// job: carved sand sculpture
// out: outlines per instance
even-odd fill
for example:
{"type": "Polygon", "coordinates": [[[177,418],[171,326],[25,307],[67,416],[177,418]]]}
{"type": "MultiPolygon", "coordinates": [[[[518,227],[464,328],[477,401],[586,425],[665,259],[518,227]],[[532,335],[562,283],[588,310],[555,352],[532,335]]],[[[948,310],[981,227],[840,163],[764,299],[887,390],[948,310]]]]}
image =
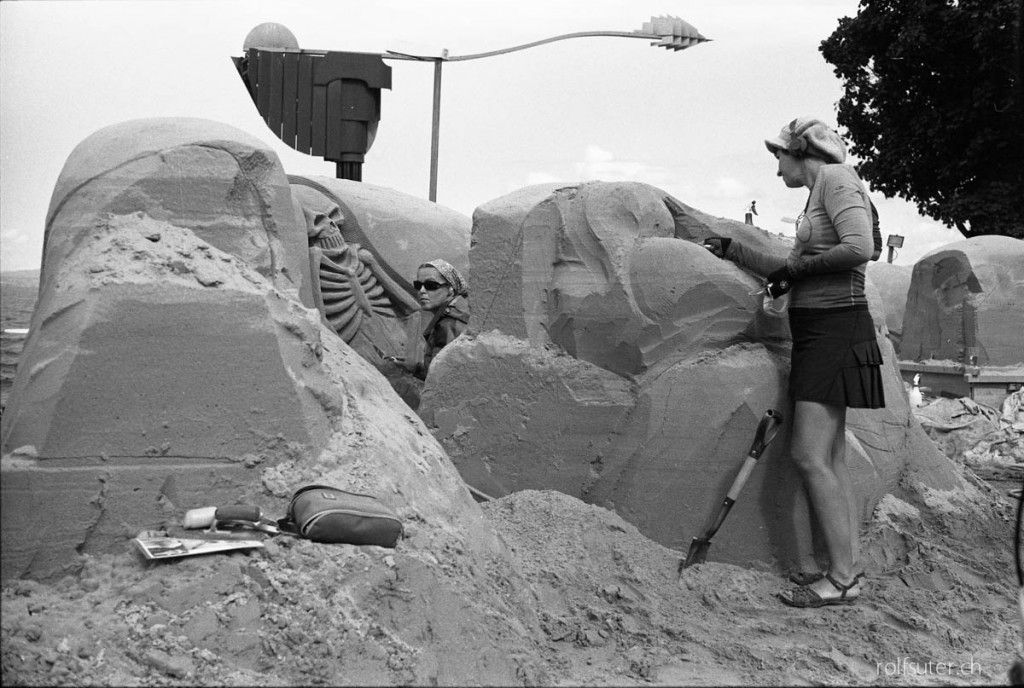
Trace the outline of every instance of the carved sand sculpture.
{"type": "MultiPolygon", "coordinates": [[[[437,528],[460,539],[479,526],[475,503],[433,439],[364,358],[354,353],[314,307],[306,219],[276,155],[262,143],[233,128],[204,120],[171,118],[127,122],[101,130],[78,146],[69,158],[55,188],[47,222],[39,298],[2,426],[3,578],[52,575],[78,554],[123,549],[132,534],[180,520],[183,509],[285,497],[297,484],[325,480],[380,494],[435,539],[437,528]]],[[[387,260],[353,246],[329,248],[361,287],[375,278],[397,311],[404,304],[379,266],[387,260]]],[[[385,251],[400,240],[382,238],[395,221],[369,223],[356,207],[352,219],[385,251]]],[[[364,292],[373,312],[362,324],[380,321],[384,302],[371,284],[364,292]]],[[[456,224],[449,211],[446,244],[455,247],[456,224]]],[[[332,243],[325,226],[313,242],[332,243]]],[[[482,543],[465,545],[490,551],[486,533],[482,543]]],[[[362,347],[372,354],[373,332],[362,347]]],[[[383,197],[396,206],[396,192],[383,197]]]]}
{"type": "MultiPolygon", "coordinates": [[[[522,489],[553,489],[616,511],[655,541],[682,551],[720,504],[744,457],[761,414],[769,407],[787,412],[788,329],[785,320],[768,316],[760,309],[760,281],[733,264],[714,257],[699,244],[704,237],[722,235],[785,254],[791,242],[744,224],[705,215],[645,183],[589,183],[527,187],[479,207],[474,215],[470,281],[477,285],[472,327],[479,335],[460,338],[440,353],[427,380],[420,412],[470,485],[496,498],[522,489]]],[[[935,488],[951,489],[960,483],[910,415],[877,292],[869,295],[879,341],[886,358],[884,374],[887,410],[849,412],[847,442],[860,512],[867,517],[879,499],[910,475],[935,488]]],[[[800,485],[785,456],[786,438],[770,447],[732,514],[732,526],[717,534],[716,559],[747,565],[774,567],[792,564],[806,515],[794,510],[800,485]]]]}
{"type": "MultiPolygon", "coordinates": [[[[310,270],[312,289],[318,309],[322,312],[334,331],[347,343],[351,343],[364,324],[375,314],[391,321],[418,311],[418,307],[408,294],[386,274],[371,252],[357,243],[348,243],[340,231],[345,221],[338,204],[333,202],[315,211],[309,208],[317,199],[303,202],[309,187],[296,185],[293,191],[297,202],[302,206],[307,223],[307,235],[310,246],[310,270]]],[[[312,191],[319,197],[320,192],[312,191]]]]}
{"type": "MultiPolygon", "coordinates": [[[[368,184],[286,176],[275,155],[259,142],[227,126],[200,120],[163,119],[129,122],[102,130],[76,148],[57,184],[47,222],[40,297],[3,424],[3,577],[55,575],[72,554],[118,550],[136,532],[178,520],[188,507],[273,500],[282,509],[293,488],[316,481],[378,494],[410,524],[403,550],[415,557],[482,557],[498,568],[508,568],[508,552],[487,526],[465,483],[497,496],[525,488],[553,489],[614,510],[654,540],[682,550],[723,496],[764,408],[785,409],[787,324],[759,311],[756,279],[694,243],[717,233],[783,252],[788,243],[746,225],[707,217],[648,185],[594,183],[526,188],[482,206],[473,214],[473,248],[457,215],[368,184]],[[404,293],[417,263],[438,256],[469,272],[475,301],[471,332],[441,351],[428,375],[420,421],[370,363],[404,344],[394,323],[415,316],[404,293]]],[[[847,438],[862,514],[905,479],[930,489],[957,489],[963,484],[909,416],[876,294],[871,301],[886,362],[886,411],[851,413],[847,438]]],[[[798,487],[779,437],[716,542],[713,559],[772,568],[791,559],[801,518],[792,509],[798,487]]]]}
{"type": "Polygon", "coordinates": [[[1005,236],[983,236],[951,243],[927,254],[915,264],[908,293],[901,352],[903,359],[916,361],[937,360],[991,367],[1024,367],[1024,346],[1021,335],[1024,327],[1024,241],[1005,236]]]}
{"type": "Polygon", "coordinates": [[[304,215],[309,245],[311,288],[315,304],[336,333],[364,357],[382,369],[381,357],[415,357],[422,317],[412,284],[419,263],[438,256],[468,271],[470,218],[442,206],[374,185],[335,178],[289,175],[294,202],[304,215]]]}
{"type": "Polygon", "coordinates": [[[904,319],[912,272],[912,266],[897,265],[885,262],[870,262],[867,268],[868,279],[873,283],[881,295],[881,300],[885,315],[885,322],[889,338],[893,345],[896,353],[900,354],[904,319]]]}

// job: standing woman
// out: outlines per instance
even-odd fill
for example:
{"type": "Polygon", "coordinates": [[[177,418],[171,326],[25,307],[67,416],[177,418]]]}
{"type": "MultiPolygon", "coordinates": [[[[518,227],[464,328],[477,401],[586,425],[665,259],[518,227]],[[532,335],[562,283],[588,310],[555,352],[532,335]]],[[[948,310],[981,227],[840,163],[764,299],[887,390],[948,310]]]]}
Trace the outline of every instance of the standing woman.
{"type": "Polygon", "coordinates": [[[464,332],[467,327],[469,318],[468,301],[468,283],[454,266],[444,260],[438,259],[423,263],[419,266],[414,284],[420,306],[425,311],[432,313],[432,318],[423,332],[425,343],[422,362],[417,365],[414,374],[421,379],[425,378],[431,362],[438,351],[464,332]]]}
{"type": "Polygon", "coordinates": [[[794,403],[791,454],[806,488],[812,512],[818,522],[829,561],[824,575],[778,595],[789,606],[810,607],[852,603],[861,593],[859,532],[860,520],[845,459],[846,408],[884,408],[880,353],[865,293],[865,268],[873,253],[872,215],[866,191],[854,168],[843,164],[847,149],[838,134],[820,120],[805,117],[792,120],[776,137],[764,142],[778,160],[778,174],[789,188],[806,187],[809,191],[807,202],[797,221],[795,244],[785,260],[756,250],[724,237],[712,237],[704,244],[713,252],[767,277],[767,286],[772,298],[790,292],[789,320],[793,341],[789,390],[794,403]]]}

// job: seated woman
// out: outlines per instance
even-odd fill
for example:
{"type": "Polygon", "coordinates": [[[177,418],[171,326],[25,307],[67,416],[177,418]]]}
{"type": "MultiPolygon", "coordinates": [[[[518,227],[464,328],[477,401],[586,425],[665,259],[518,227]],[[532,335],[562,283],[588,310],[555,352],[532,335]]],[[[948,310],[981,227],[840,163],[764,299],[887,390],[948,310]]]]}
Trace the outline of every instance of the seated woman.
{"type": "Polygon", "coordinates": [[[416,290],[419,304],[424,311],[434,313],[423,333],[425,344],[422,361],[415,366],[414,374],[421,379],[425,379],[430,364],[437,352],[464,332],[469,320],[468,293],[468,283],[454,266],[443,260],[439,259],[423,263],[419,266],[416,279],[413,284],[416,290]]]}

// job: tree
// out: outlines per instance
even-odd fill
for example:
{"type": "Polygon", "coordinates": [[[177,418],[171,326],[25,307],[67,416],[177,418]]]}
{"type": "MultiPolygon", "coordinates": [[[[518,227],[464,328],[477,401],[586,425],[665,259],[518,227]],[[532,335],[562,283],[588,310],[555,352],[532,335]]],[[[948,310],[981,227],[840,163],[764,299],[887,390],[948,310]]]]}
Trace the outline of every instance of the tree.
{"type": "Polygon", "coordinates": [[[1024,0],[861,0],[856,17],[842,17],[836,30],[819,48],[842,82],[845,92],[838,104],[837,122],[845,128],[860,175],[888,197],[898,195],[916,203],[919,211],[949,226],[956,226],[965,237],[994,234],[1024,238],[1024,85],[1022,81],[1021,29],[1024,0]]]}

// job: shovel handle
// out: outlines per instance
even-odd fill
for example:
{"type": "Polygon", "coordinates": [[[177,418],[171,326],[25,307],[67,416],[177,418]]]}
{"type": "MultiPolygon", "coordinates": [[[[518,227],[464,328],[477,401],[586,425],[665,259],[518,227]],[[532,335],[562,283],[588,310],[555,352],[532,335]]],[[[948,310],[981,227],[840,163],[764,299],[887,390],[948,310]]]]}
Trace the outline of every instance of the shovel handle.
{"type": "Polygon", "coordinates": [[[216,507],[204,507],[202,508],[192,509],[186,512],[183,521],[183,527],[187,529],[192,529],[207,528],[213,525],[215,519],[216,507]]]}
{"type": "Polygon", "coordinates": [[[768,409],[763,415],[756,430],[754,439],[747,456],[729,491],[711,524],[705,530],[703,535],[693,539],[687,557],[679,563],[679,572],[692,565],[704,562],[713,537],[724,522],[744,485],[752,472],[759,457],[776,436],[783,422],[783,415],[776,410],[768,409]]]}
{"type": "Polygon", "coordinates": [[[758,425],[748,454],[739,472],[733,482],[714,521],[707,529],[704,537],[709,539],[721,526],[755,467],[757,460],[776,436],[783,422],[783,415],[774,409],[767,409],[763,415],[758,425]]]}
{"type": "Polygon", "coordinates": [[[784,421],[784,416],[778,411],[773,409],[769,409],[764,412],[756,430],[754,439],[747,456],[752,458],[756,461],[767,447],[774,439],[784,421]]]}
{"type": "Polygon", "coordinates": [[[783,422],[783,415],[774,409],[767,409],[763,415],[758,425],[748,454],[726,497],[726,501],[728,508],[736,500],[742,488],[752,472],[758,459],[775,438],[783,422]]]}

